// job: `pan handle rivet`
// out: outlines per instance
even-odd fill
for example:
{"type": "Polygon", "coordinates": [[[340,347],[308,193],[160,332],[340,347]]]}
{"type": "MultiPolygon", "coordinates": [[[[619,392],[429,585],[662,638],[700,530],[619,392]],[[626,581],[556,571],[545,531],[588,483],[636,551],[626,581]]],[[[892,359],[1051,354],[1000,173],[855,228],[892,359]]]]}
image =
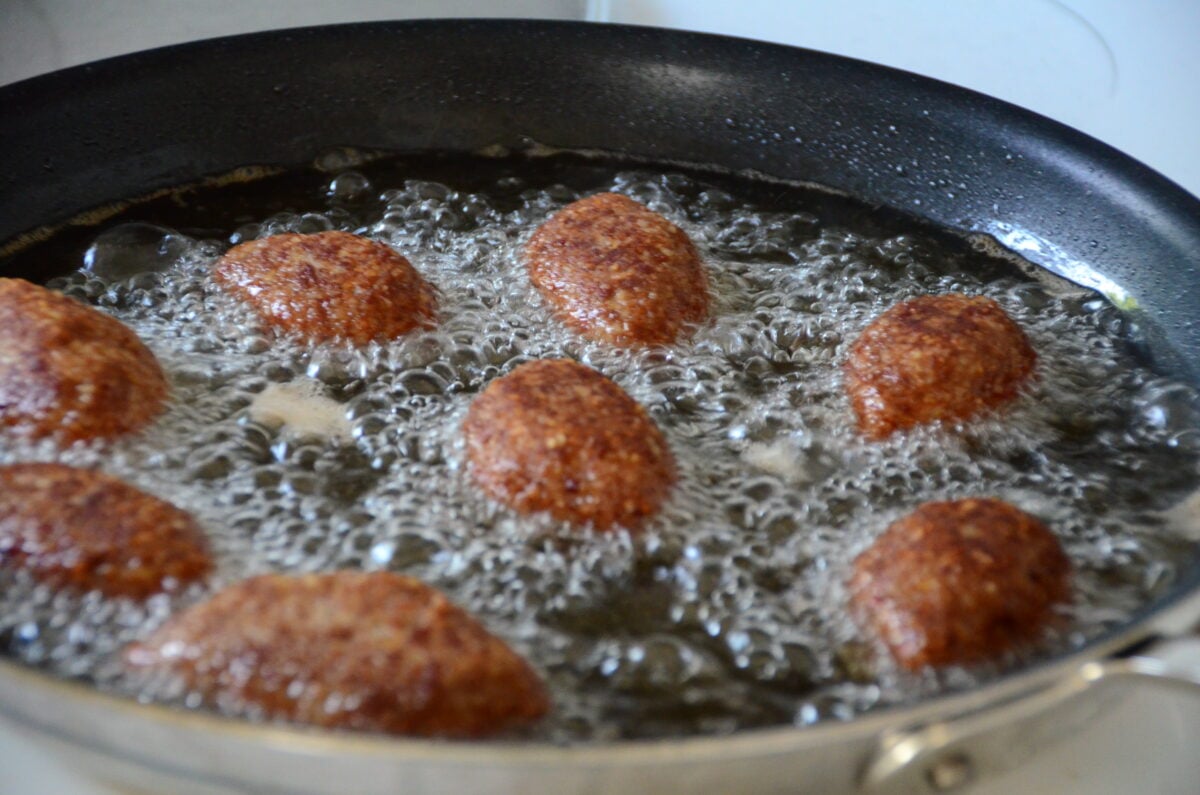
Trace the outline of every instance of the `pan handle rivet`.
{"type": "Polygon", "coordinates": [[[926,778],[929,785],[935,792],[949,792],[960,788],[970,782],[974,776],[974,769],[972,761],[967,755],[959,753],[947,756],[931,764],[926,771],[926,778]]]}

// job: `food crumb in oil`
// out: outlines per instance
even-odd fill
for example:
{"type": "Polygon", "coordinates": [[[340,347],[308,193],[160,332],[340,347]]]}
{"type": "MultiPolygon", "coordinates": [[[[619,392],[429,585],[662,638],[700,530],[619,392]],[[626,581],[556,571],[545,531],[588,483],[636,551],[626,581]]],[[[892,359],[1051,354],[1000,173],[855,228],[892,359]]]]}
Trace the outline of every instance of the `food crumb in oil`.
{"type": "Polygon", "coordinates": [[[751,466],[778,477],[789,483],[799,483],[809,481],[812,477],[802,458],[802,452],[790,441],[785,439],[766,443],[751,443],[742,454],[743,460],[751,466]]]}
{"type": "Polygon", "coordinates": [[[346,416],[344,406],[326,396],[321,382],[306,377],[284,383],[271,383],[255,397],[247,410],[251,419],[269,427],[283,427],[296,435],[321,437],[334,441],[344,441],[352,438],[352,426],[346,416]]]}

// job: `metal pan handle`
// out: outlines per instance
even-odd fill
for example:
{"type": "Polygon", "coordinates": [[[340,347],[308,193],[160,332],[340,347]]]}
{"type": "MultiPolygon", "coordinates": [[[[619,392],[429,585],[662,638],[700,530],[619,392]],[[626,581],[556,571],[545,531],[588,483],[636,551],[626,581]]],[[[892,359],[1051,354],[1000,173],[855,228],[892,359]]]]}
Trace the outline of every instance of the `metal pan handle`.
{"type": "Polygon", "coordinates": [[[1200,698],[1200,637],[1189,635],[1155,640],[1130,654],[1085,663],[1069,676],[1041,690],[984,709],[913,728],[886,733],[862,770],[859,784],[864,792],[942,793],[957,790],[982,775],[1009,770],[1056,741],[1077,731],[1110,705],[1113,696],[1132,683],[1145,682],[1156,686],[1186,691],[1200,698]]]}

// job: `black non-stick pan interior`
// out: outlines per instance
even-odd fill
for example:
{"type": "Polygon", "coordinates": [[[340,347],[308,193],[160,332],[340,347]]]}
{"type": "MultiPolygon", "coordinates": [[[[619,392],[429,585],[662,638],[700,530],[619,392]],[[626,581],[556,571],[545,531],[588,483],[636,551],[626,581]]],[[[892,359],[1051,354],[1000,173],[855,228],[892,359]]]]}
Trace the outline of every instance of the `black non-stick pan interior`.
{"type": "MultiPolygon", "coordinates": [[[[0,243],[98,206],[250,165],[299,165],[334,147],[407,152],[529,145],[622,153],[645,160],[704,164],[826,186],[960,230],[991,234],[1029,260],[1116,297],[1142,324],[1156,365],[1193,382],[1200,346],[1200,201],[1144,166],[1075,131],[993,99],[917,76],[825,54],[735,39],[630,27],[511,21],[420,21],[298,29],[194,43],[117,58],[17,83],[0,90],[0,243]]],[[[1177,585],[1180,593],[1195,586],[1195,569],[1177,585]]]]}
{"type": "Polygon", "coordinates": [[[1162,334],[1153,347],[1174,371],[1188,370],[1200,351],[1200,327],[1193,323],[1200,280],[1200,203],[1173,184],[1108,147],[1051,121],[968,91],[865,63],[803,50],[726,38],[629,27],[510,21],[421,21],[298,29],[178,46],[105,61],[0,88],[0,240],[94,206],[249,164],[307,163],[320,150],[344,145],[387,150],[467,150],[530,139],[549,146],[622,152],[649,159],[706,163],[832,186],[872,202],[894,206],[956,228],[998,234],[1030,260],[1079,276],[1079,262],[1126,291],[1162,334]]]}

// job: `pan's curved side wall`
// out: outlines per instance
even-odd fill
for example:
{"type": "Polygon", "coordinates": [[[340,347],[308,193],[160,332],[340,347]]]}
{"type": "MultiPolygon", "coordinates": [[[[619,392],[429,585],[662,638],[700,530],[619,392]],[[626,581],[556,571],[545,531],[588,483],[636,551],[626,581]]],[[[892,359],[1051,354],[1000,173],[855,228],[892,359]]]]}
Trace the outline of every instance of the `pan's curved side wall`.
{"type": "Polygon", "coordinates": [[[1040,264],[1066,271],[1085,262],[1155,316],[1179,368],[1200,357],[1200,327],[1190,321],[1200,301],[1200,203],[1161,177],[1107,147],[1053,122],[979,95],[905,73],[812,52],[727,38],[632,27],[491,20],[376,23],[255,34],[184,45],[101,62],[0,88],[0,240],[95,205],[244,165],[304,163],[322,149],[345,145],[396,150],[467,149],[528,138],[554,146],[622,151],[643,157],[705,163],[822,183],[960,228],[996,234],[1040,264]]]}

